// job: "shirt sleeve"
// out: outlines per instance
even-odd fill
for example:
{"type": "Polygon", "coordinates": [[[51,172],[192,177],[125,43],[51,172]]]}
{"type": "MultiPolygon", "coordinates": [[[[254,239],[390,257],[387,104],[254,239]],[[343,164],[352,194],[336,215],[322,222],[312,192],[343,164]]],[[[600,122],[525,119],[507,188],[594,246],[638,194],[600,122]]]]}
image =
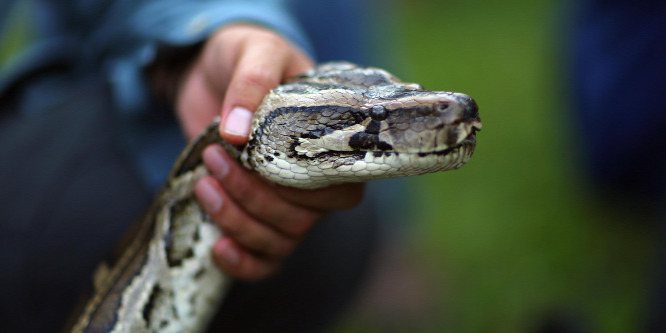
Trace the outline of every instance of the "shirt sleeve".
{"type": "Polygon", "coordinates": [[[312,55],[312,48],[300,26],[287,10],[284,1],[268,0],[234,0],[212,1],[154,0],[152,1],[117,1],[107,12],[100,27],[92,36],[93,46],[98,45],[93,51],[101,57],[105,70],[109,76],[114,96],[122,112],[133,113],[142,112],[151,101],[146,81],[142,74],[144,68],[154,60],[158,49],[165,46],[182,47],[194,45],[203,41],[221,26],[235,22],[246,22],[264,26],[282,35],[293,43],[312,55]]]}

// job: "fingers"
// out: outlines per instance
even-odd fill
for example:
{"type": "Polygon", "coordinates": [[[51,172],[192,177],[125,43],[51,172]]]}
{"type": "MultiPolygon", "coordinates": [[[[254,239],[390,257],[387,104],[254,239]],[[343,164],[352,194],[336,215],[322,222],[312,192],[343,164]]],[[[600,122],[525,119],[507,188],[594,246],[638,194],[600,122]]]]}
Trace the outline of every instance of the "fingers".
{"type": "Polygon", "coordinates": [[[297,244],[298,239],[290,239],[272,229],[267,227],[243,212],[241,208],[231,200],[216,180],[211,177],[206,177],[198,182],[195,187],[195,193],[211,217],[223,231],[224,237],[217,241],[213,249],[214,259],[223,270],[232,276],[246,280],[257,280],[272,274],[279,266],[280,261],[290,253],[297,244]]]}
{"type": "Polygon", "coordinates": [[[325,213],[321,210],[298,205],[282,197],[273,189],[277,187],[265,183],[233,161],[220,146],[207,147],[203,154],[204,161],[212,176],[202,178],[195,186],[195,194],[206,211],[221,228],[225,236],[214,248],[214,257],[222,269],[229,274],[237,278],[250,280],[262,278],[274,272],[279,266],[280,261],[291,253],[305,234],[325,213]]]}
{"type": "Polygon", "coordinates": [[[266,94],[280,83],[282,78],[287,55],[279,52],[274,58],[266,56],[271,53],[270,44],[252,44],[247,50],[239,61],[226,92],[226,97],[222,109],[222,138],[233,144],[241,144],[245,142],[249,133],[253,113],[257,108],[266,94]]]}
{"type": "MultiPolygon", "coordinates": [[[[286,78],[297,74],[312,66],[312,62],[299,50],[277,35],[261,30],[254,35],[251,43],[244,43],[241,56],[237,60],[227,89],[225,93],[225,99],[222,108],[222,119],[221,136],[227,141],[233,144],[242,144],[247,140],[252,116],[266,94],[286,78]]],[[[255,27],[244,27],[248,29],[259,29],[255,27]]]]}
{"type": "Polygon", "coordinates": [[[213,177],[205,177],[195,185],[195,192],[198,198],[202,201],[204,208],[222,229],[225,235],[232,238],[248,250],[260,255],[268,257],[279,258],[283,257],[290,253],[294,245],[297,238],[288,237],[282,233],[263,224],[253,217],[248,215],[226,192],[213,177]]]}
{"type": "Polygon", "coordinates": [[[260,219],[263,223],[288,236],[297,238],[303,235],[323,213],[319,210],[300,205],[289,201],[279,195],[273,186],[261,180],[254,174],[245,169],[228,156],[222,147],[218,145],[214,145],[204,150],[203,157],[205,164],[213,176],[219,180],[227,194],[246,211],[248,215],[260,219]]]}
{"type": "Polygon", "coordinates": [[[287,200],[309,208],[322,210],[349,209],[358,205],[362,200],[366,183],[349,183],[347,184],[336,185],[320,189],[307,190],[278,186],[275,187],[276,192],[282,197],[287,200]]]}
{"type": "Polygon", "coordinates": [[[216,263],[228,274],[236,278],[249,281],[260,280],[276,272],[280,265],[280,261],[267,258],[263,258],[243,251],[241,247],[228,237],[224,237],[215,244],[213,251],[216,263]]]}
{"type": "Polygon", "coordinates": [[[184,130],[188,138],[194,138],[217,114],[222,116],[221,136],[233,145],[246,143],[252,115],[266,94],[286,78],[299,74],[314,65],[307,55],[274,32],[256,26],[245,24],[234,24],[222,28],[210,38],[189,72],[185,76],[178,92],[176,108],[184,130]]]}

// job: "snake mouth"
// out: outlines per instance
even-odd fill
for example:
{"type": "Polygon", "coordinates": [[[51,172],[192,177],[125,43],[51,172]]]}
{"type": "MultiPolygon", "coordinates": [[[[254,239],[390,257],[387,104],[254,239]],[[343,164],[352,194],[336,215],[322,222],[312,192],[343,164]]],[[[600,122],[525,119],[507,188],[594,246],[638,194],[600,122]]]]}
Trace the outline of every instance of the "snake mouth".
{"type": "Polygon", "coordinates": [[[458,124],[456,129],[453,130],[449,133],[453,134],[453,140],[451,140],[445,144],[445,148],[441,149],[436,149],[429,154],[433,154],[443,156],[459,150],[463,150],[473,152],[476,145],[476,133],[482,130],[482,124],[477,115],[474,119],[462,122],[458,124]],[[463,135],[458,136],[457,140],[454,138],[457,136],[453,133],[462,132],[463,135]]]}
{"type": "Polygon", "coordinates": [[[421,157],[436,155],[434,156],[440,156],[444,157],[456,152],[463,151],[473,151],[476,145],[476,141],[474,137],[469,138],[465,140],[456,146],[447,148],[442,150],[434,151],[430,153],[417,153],[421,157]]]}
{"type": "Polygon", "coordinates": [[[432,152],[422,152],[417,154],[421,157],[430,155],[445,156],[457,151],[462,150],[469,151],[473,151],[476,145],[476,133],[480,129],[473,128],[467,136],[456,144],[443,149],[431,151],[432,152]]]}
{"type": "Polygon", "coordinates": [[[446,149],[443,151],[449,150],[463,148],[475,148],[476,144],[476,130],[472,130],[464,139],[455,146],[448,149],[446,149]]]}
{"type": "Polygon", "coordinates": [[[425,151],[421,150],[412,151],[406,150],[398,150],[394,151],[390,150],[358,150],[336,151],[330,151],[336,153],[371,153],[377,156],[384,154],[392,155],[390,154],[402,154],[410,156],[426,157],[433,156],[444,157],[450,154],[455,153],[460,151],[471,152],[475,149],[476,143],[476,135],[477,129],[472,129],[468,135],[454,145],[448,146],[446,148],[429,150],[425,151]]]}

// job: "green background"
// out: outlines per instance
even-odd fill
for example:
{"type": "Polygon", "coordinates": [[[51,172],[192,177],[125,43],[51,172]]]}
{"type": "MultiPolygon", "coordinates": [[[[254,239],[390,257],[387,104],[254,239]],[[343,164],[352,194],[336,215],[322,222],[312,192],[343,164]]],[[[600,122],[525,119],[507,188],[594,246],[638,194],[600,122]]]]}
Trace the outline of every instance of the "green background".
{"type": "Polygon", "coordinates": [[[461,91],[473,96],[479,104],[484,127],[477,137],[478,146],[474,158],[460,170],[418,177],[410,181],[410,219],[404,223],[409,227],[403,252],[378,273],[357,308],[335,332],[536,332],[548,318],[560,318],[576,324],[586,332],[637,332],[645,319],[649,280],[654,258],[650,228],[639,221],[641,214],[616,210],[596,198],[583,176],[576,146],[576,131],[571,104],[567,97],[566,32],[571,23],[571,14],[561,1],[446,1],[406,0],[397,3],[391,29],[397,40],[391,48],[396,57],[394,72],[407,81],[419,82],[429,89],[461,91]]]}

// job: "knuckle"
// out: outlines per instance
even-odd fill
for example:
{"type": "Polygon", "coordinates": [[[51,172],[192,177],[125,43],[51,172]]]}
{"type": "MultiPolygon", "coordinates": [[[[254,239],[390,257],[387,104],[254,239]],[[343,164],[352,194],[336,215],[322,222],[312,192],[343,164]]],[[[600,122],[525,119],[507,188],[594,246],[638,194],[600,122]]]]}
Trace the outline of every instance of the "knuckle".
{"type": "Polygon", "coordinates": [[[247,182],[241,180],[242,175],[237,174],[227,178],[230,180],[227,187],[226,185],[225,188],[236,201],[238,203],[242,206],[254,201],[253,200],[257,196],[253,187],[247,182]]]}
{"type": "Polygon", "coordinates": [[[239,236],[237,240],[241,245],[255,252],[262,253],[267,253],[271,251],[272,245],[269,237],[260,233],[255,229],[254,232],[249,231],[238,235],[239,236]]]}
{"type": "Polygon", "coordinates": [[[363,196],[364,196],[362,192],[356,192],[354,193],[348,197],[346,201],[342,203],[342,209],[349,209],[353,208],[357,206],[362,202],[363,196]]]}
{"type": "Polygon", "coordinates": [[[260,68],[252,68],[243,74],[241,81],[241,86],[247,89],[257,89],[265,94],[276,86],[279,82],[279,78],[276,78],[273,73],[269,70],[260,68]]]}
{"type": "Polygon", "coordinates": [[[269,245],[266,250],[265,254],[269,257],[279,259],[284,258],[293,252],[295,245],[293,241],[282,240],[282,241],[275,242],[269,245]]]}
{"type": "Polygon", "coordinates": [[[308,211],[302,211],[301,213],[292,215],[286,220],[281,223],[282,231],[289,236],[295,238],[299,238],[303,236],[314,224],[319,217],[315,214],[308,211]]]}
{"type": "Polygon", "coordinates": [[[240,224],[237,219],[227,218],[220,218],[215,220],[221,228],[224,234],[233,238],[237,238],[243,235],[240,231],[240,224]]]}
{"type": "Polygon", "coordinates": [[[289,239],[279,233],[261,226],[260,222],[250,218],[241,220],[237,219],[227,219],[221,223],[222,230],[226,236],[230,237],[243,247],[254,252],[270,258],[283,258],[293,251],[295,240],[289,239]]]}
{"type": "Polygon", "coordinates": [[[364,195],[365,187],[363,184],[346,184],[347,188],[344,189],[344,195],[337,196],[343,199],[339,203],[339,207],[337,208],[344,209],[350,209],[355,207],[361,203],[363,199],[364,195]]]}
{"type": "Polygon", "coordinates": [[[271,258],[280,259],[285,257],[293,251],[295,241],[287,239],[283,236],[277,233],[252,233],[254,234],[246,233],[244,239],[238,241],[245,246],[266,257],[271,258]]]}
{"type": "Polygon", "coordinates": [[[272,32],[268,31],[264,31],[259,38],[261,39],[261,43],[265,44],[265,46],[275,50],[280,50],[284,49],[288,47],[288,43],[282,38],[278,35],[272,32]]]}

